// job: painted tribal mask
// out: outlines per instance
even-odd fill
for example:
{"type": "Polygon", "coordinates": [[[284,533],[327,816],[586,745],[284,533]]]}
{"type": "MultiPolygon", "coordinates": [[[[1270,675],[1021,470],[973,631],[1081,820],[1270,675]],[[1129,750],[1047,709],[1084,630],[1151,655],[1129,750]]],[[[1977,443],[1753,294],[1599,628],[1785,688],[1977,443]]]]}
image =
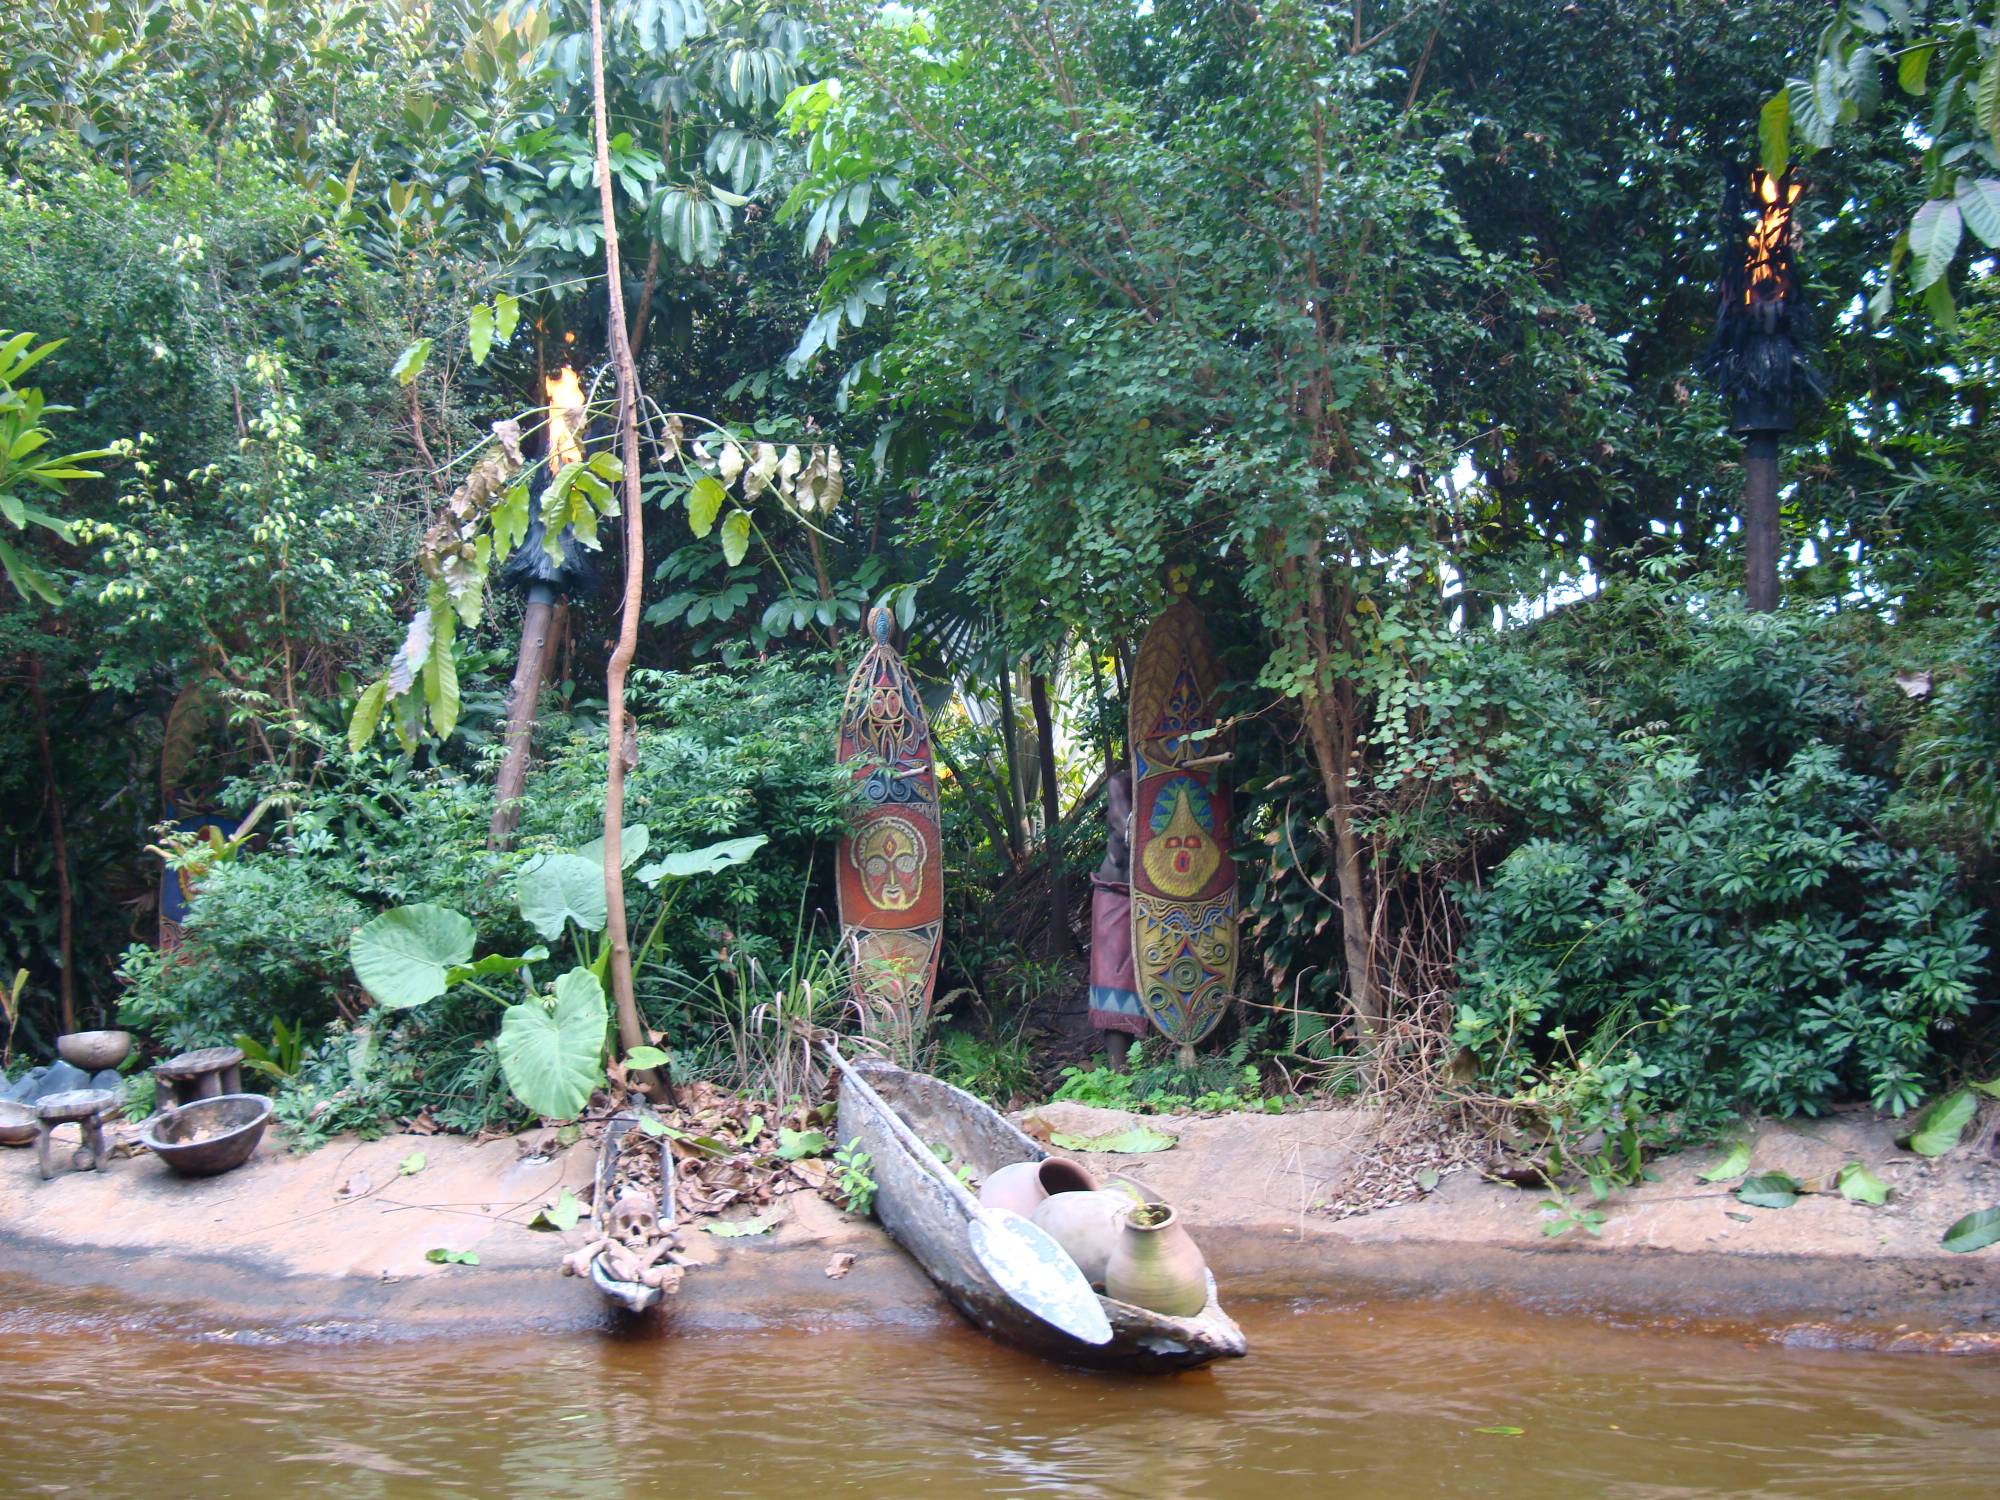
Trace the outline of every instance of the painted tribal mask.
{"type": "Polygon", "coordinates": [[[916,826],[902,817],[888,816],[871,819],[850,842],[849,855],[868,899],[882,911],[904,912],[915,906],[921,893],[924,858],[922,838],[916,826]]]}

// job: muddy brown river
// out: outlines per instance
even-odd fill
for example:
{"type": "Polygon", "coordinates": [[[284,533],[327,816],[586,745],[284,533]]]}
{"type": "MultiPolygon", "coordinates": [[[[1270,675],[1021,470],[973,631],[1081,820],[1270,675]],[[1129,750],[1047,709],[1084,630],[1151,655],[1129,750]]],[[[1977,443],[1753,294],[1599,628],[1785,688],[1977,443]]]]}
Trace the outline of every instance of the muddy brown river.
{"type": "Polygon", "coordinates": [[[572,1333],[478,1340],[276,1342],[241,1330],[135,1323],[120,1309],[0,1284],[0,1495],[622,1496],[1092,1496],[1253,1500],[1324,1494],[1358,1497],[1853,1497],[1921,1494],[1929,1500],[2000,1495],[2000,1362],[1981,1358],[1803,1351],[1758,1338],[1616,1326],[1468,1302],[1262,1304],[1238,1308],[1254,1349],[1244,1362],[1165,1380],[1114,1378],[1055,1369],[954,1326],[622,1337],[572,1333]]]}

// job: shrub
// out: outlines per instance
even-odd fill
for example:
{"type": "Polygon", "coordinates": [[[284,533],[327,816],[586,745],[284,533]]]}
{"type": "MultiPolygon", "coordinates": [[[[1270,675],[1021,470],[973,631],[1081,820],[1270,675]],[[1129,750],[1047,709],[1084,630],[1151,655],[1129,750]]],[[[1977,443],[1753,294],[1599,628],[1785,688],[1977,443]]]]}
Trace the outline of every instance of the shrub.
{"type": "Polygon", "coordinates": [[[1562,625],[1539,648],[1580,667],[1608,728],[1623,731],[1591,754],[1576,816],[1557,821],[1517,807],[1527,835],[1461,903],[1467,920],[1456,1031],[1492,1085],[1515,1096],[1554,1095],[1587,1125],[1617,1125],[1649,1109],[1671,1113],[1679,1128],[1703,1129],[1742,1109],[1811,1114],[1852,1096],[1899,1113],[1913,1105],[1942,1063],[1940,1045],[1973,1007],[1985,957],[1976,913],[1944,857],[1892,846],[1877,827],[1889,786],[1850,767],[1841,742],[1854,699],[1805,619],[1745,616],[1726,605],[1633,587],[1600,613],[1643,626],[1606,645],[1602,617],[1583,632],[1562,625]]]}

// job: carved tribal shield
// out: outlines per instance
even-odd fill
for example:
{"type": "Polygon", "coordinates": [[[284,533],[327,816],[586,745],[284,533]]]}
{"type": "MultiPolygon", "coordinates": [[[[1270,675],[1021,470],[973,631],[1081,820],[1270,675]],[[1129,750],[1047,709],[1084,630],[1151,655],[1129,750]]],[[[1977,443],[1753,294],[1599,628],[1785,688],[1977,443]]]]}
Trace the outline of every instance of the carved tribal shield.
{"type": "Polygon", "coordinates": [[[1233,993],[1238,955],[1236,874],[1230,852],[1233,836],[1226,756],[1232,735],[1200,733],[1214,728],[1220,670],[1196,607],[1184,598],[1170,606],[1149,628],[1133,665],[1129,725],[1134,774],[1131,877],[1134,967],[1141,1004],[1163,1035],[1186,1046],[1198,1042],[1213,1029],[1233,993]]]}
{"type": "Polygon", "coordinates": [[[942,923],[942,861],[938,794],[929,726],[914,682],[890,640],[891,614],[878,607],[869,616],[870,643],[848,681],[839,728],[838,759],[854,773],[859,801],[837,855],[837,889],[844,939],[854,966],[853,986],[867,1032],[885,1007],[920,1017],[928,1010],[937,965],[942,923]]]}

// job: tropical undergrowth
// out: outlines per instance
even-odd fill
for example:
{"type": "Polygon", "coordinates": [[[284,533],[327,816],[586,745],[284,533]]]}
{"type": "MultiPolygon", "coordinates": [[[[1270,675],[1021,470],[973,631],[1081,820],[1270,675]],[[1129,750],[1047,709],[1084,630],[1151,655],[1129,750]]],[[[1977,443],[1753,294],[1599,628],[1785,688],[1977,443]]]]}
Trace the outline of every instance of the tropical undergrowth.
{"type": "MultiPolygon", "coordinates": [[[[312,1140],[343,1128],[371,1129],[424,1112],[442,1128],[474,1131],[527,1117],[502,1079],[491,999],[457,989],[406,1010],[376,1008],[351,971],[353,933],[384,910],[431,905],[462,915],[476,933],[479,953],[521,954],[543,941],[559,965],[592,957],[588,929],[563,930],[550,943],[523,914],[518,891],[524,866],[586,845],[598,832],[605,746],[601,725],[558,716],[563,738],[549,746],[513,850],[487,848],[492,791],[480,765],[419,764],[325,739],[313,784],[241,788],[287,799],[270,842],[204,868],[180,945],[167,953],[136,944],[124,958],[121,1018],[163,1050],[273,1037],[274,1021],[304,1038],[276,1085],[282,1114],[312,1140]]],[[[639,760],[629,779],[628,818],[647,829],[648,859],[758,835],[766,840],[753,861],[688,881],[638,977],[643,1016],[684,1075],[766,1084],[768,1001],[795,996],[808,970],[820,999],[839,992],[823,913],[832,903],[824,847],[843,825],[845,788],[827,750],[836,695],[831,679],[808,662],[735,673],[635,673],[639,760]]],[[[637,936],[654,914],[635,885],[637,936]]],[[[816,1020],[838,1020],[838,1006],[817,1005],[816,1020]]]]}
{"type": "Polygon", "coordinates": [[[1595,1173],[1629,1181],[1650,1143],[1709,1134],[1739,1114],[1812,1115],[1853,1099],[1902,1115],[1963,1061],[1988,978],[1980,912],[1958,866],[1940,851],[1900,845],[1887,818],[1895,745],[1864,689],[1875,646],[1841,621],[1799,612],[1748,615],[1722,592],[1698,582],[1627,583],[1527,633],[1518,646],[1545,675],[1546,698],[1495,736],[1503,754],[1489,783],[1507,842],[1455,892],[1465,923],[1453,1036],[1477,1081],[1465,1092],[1507,1105],[1568,1154],[1592,1157],[1595,1173]]]}

